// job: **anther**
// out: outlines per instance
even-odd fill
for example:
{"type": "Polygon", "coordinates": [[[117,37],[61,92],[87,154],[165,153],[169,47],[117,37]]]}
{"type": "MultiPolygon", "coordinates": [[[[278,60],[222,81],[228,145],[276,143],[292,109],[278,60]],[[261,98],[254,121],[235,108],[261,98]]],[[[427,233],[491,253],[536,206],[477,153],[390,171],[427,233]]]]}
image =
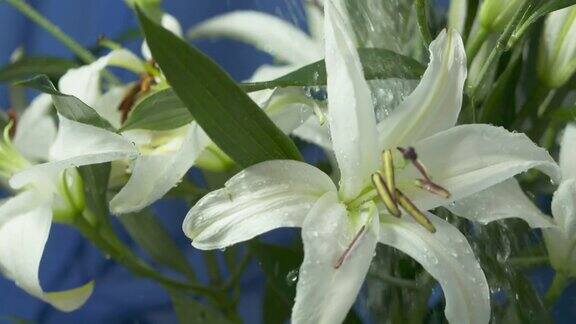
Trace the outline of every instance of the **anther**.
{"type": "Polygon", "coordinates": [[[396,201],[396,196],[392,196],[385,181],[380,173],[377,172],[372,175],[372,181],[377,191],[385,206],[390,214],[396,217],[400,217],[401,214],[396,201]]]}
{"type": "Polygon", "coordinates": [[[436,232],[436,228],[432,223],[426,216],[426,215],[419,210],[403,193],[396,189],[396,194],[398,202],[403,209],[411,216],[421,225],[426,228],[429,232],[434,233],[436,232]]]}
{"type": "Polygon", "coordinates": [[[360,239],[363,235],[365,233],[366,225],[363,225],[353,238],[351,242],[342,254],[336,261],[334,264],[334,269],[339,269],[349,256],[356,246],[360,239]]]}
{"type": "Polygon", "coordinates": [[[442,197],[447,199],[451,196],[450,192],[446,189],[439,185],[429,180],[423,179],[418,179],[414,182],[416,186],[431,193],[442,197]]]}
{"type": "Polygon", "coordinates": [[[384,163],[384,171],[385,183],[390,194],[393,200],[395,201],[395,179],[393,159],[392,152],[390,149],[386,149],[382,154],[382,158],[384,163]]]}
{"type": "Polygon", "coordinates": [[[16,131],[16,129],[18,124],[18,120],[16,111],[13,108],[9,108],[7,112],[8,121],[10,125],[9,132],[9,136],[11,139],[14,138],[16,131]]]}
{"type": "Polygon", "coordinates": [[[414,147],[403,148],[401,147],[397,147],[397,148],[401,153],[406,160],[410,161],[422,176],[428,181],[432,182],[428,174],[428,172],[426,168],[422,162],[418,159],[418,156],[414,147]]]}

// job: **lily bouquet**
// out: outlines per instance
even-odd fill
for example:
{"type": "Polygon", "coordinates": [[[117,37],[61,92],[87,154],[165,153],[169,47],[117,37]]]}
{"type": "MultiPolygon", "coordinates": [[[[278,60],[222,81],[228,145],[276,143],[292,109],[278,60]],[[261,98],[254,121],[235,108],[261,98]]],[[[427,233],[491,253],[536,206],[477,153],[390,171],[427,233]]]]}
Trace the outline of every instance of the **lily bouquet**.
{"type": "Polygon", "coordinates": [[[136,275],[154,281],[168,293],[180,323],[222,323],[248,321],[238,304],[247,270],[256,263],[266,282],[262,300],[262,323],[404,322],[427,323],[550,322],[554,305],[576,275],[576,146],[576,0],[452,1],[445,13],[426,1],[332,0],[298,2],[307,22],[307,32],[281,18],[257,11],[235,11],[197,23],[185,35],[178,19],[163,11],[161,1],[127,0],[138,19],[143,40],[140,56],[118,41],[102,38],[93,52],[84,49],[23,0],[5,1],[53,34],[77,55],[77,60],[19,56],[0,69],[0,78],[17,95],[25,86],[40,94],[29,104],[16,103],[4,116],[0,155],[0,176],[9,194],[0,207],[0,272],[24,291],[64,312],[76,311],[89,299],[98,282],[80,283],[77,289],[46,292],[39,278],[41,260],[51,258],[52,251],[44,251],[53,222],[73,227],[107,256],[136,275]],[[237,81],[187,40],[226,37],[246,42],[276,58],[274,64],[260,66],[248,80],[237,81]],[[183,200],[190,206],[187,215],[156,215],[152,206],[167,197],[183,200]],[[548,266],[554,270],[554,280],[543,294],[529,275],[548,266]],[[183,233],[192,243],[183,247],[164,227],[158,217],[182,223],[183,233]],[[269,243],[278,230],[292,235],[280,243],[269,243]],[[190,263],[189,253],[201,254],[202,264],[190,263]],[[119,236],[118,225],[128,230],[129,242],[119,236]],[[121,69],[130,75],[127,83],[115,73],[121,69]],[[199,266],[208,274],[204,280],[198,276],[199,266]]]}

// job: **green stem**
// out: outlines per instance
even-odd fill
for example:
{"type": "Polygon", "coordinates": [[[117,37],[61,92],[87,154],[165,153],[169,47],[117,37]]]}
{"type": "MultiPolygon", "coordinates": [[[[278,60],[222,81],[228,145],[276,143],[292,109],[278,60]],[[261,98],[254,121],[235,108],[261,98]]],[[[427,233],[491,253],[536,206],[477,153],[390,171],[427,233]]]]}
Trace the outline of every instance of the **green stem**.
{"type": "Polygon", "coordinates": [[[426,45],[427,46],[432,42],[432,38],[431,33],[429,27],[427,15],[427,0],[416,0],[414,4],[416,12],[418,25],[422,38],[426,45]]]}
{"type": "Polygon", "coordinates": [[[561,273],[557,272],[555,275],[551,285],[544,297],[544,302],[547,307],[552,307],[557,299],[559,298],[569,282],[568,277],[561,273]]]}
{"type": "Polygon", "coordinates": [[[23,0],[4,0],[9,4],[40,26],[60,41],[81,59],[83,62],[89,64],[97,59],[91,53],[66,34],[58,27],[44,17],[37,11],[23,0]]]}
{"type": "Polygon", "coordinates": [[[471,65],[475,57],[489,35],[490,35],[489,30],[481,26],[480,26],[478,30],[471,37],[467,42],[466,51],[467,56],[468,64],[471,65]]]}
{"type": "Polygon", "coordinates": [[[370,272],[369,275],[374,278],[378,279],[388,284],[402,288],[413,290],[418,290],[422,288],[418,282],[412,280],[396,277],[385,273],[377,272],[370,272]]]}
{"type": "Polygon", "coordinates": [[[516,267],[524,268],[528,268],[536,266],[541,266],[546,264],[550,261],[549,260],[548,256],[536,256],[532,257],[525,257],[511,258],[509,262],[512,265],[516,267]]]}
{"type": "Polygon", "coordinates": [[[244,271],[249,264],[250,261],[252,257],[251,253],[248,251],[243,257],[239,264],[233,271],[230,276],[228,280],[223,286],[224,289],[229,289],[233,287],[237,284],[241,277],[244,271]]]}
{"type": "Polygon", "coordinates": [[[542,85],[537,85],[537,86],[528,98],[526,102],[517,114],[516,119],[513,125],[513,129],[520,130],[525,120],[531,116],[536,116],[541,109],[541,105],[545,104],[549,101],[548,98],[552,90],[542,85]]]}
{"type": "Polygon", "coordinates": [[[218,263],[215,252],[211,250],[209,250],[202,253],[207,270],[209,278],[210,283],[213,285],[217,285],[217,284],[221,283],[222,280],[218,263]]]}

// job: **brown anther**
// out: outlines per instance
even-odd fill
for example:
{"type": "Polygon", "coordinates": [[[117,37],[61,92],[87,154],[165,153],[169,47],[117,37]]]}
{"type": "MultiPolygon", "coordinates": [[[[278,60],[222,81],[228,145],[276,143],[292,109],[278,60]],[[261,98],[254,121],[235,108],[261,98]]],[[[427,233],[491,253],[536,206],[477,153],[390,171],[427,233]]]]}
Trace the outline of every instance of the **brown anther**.
{"type": "Polygon", "coordinates": [[[16,112],[13,108],[9,108],[7,112],[8,122],[11,123],[11,127],[9,131],[9,135],[11,139],[14,138],[16,131],[18,123],[17,113],[16,112]]]}
{"type": "Polygon", "coordinates": [[[138,82],[137,82],[129,88],[118,108],[121,113],[121,123],[124,123],[127,119],[130,112],[136,101],[138,95],[149,91],[154,83],[154,77],[148,74],[143,74],[138,82]]]}
{"type": "Polygon", "coordinates": [[[427,181],[432,182],[431,178],[429,177],[428,172],[426,168],[422,162],[418,159],[418,156],[414,147],[403,148],[401,147],[397,147],[397,148],[401,153],[405,159],[411,162],[418,171],[427,181]]]}
{"type": "Polygon", "coordinates": [[[403,193],[396,189],[396,195],[399,203],[401,207],[421,225],[429,231],[429,232],[433,233],[437,232],[435,227],[425,214],[420,211],[403,193]]]}
{"type": "Polygon", "coordinates": [[[447,199],[451,196],[450,192],[446,189],[439,185],[429,180],[423,179],[418,179],[414,182],[416,186],[431,193],[442,197],[447,199]]]}
{"type": "Polygon", "coordinates": [[[347,247],[342,254],[336,261],[334,264],[334,269],[339,269],[349,256],[355,247],[357,243],[364,233],[367,225],[363,225],[360,229],[356,234],[349,245],[347,247]]]}

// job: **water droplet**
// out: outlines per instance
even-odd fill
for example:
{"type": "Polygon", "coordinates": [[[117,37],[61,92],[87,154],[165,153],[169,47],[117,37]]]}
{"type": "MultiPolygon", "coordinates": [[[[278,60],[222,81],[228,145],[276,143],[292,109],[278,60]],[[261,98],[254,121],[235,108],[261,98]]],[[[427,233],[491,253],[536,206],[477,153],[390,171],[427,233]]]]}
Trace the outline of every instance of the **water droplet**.
{"type": "Polygon", "coordinates": [[[297,282],[299,274],[299,270],[298,269],[294,269],[294,270],[289,271],[287,275],[286,276],[286,281],[288,285],[289,286],[293,286],[297,282]]]}

